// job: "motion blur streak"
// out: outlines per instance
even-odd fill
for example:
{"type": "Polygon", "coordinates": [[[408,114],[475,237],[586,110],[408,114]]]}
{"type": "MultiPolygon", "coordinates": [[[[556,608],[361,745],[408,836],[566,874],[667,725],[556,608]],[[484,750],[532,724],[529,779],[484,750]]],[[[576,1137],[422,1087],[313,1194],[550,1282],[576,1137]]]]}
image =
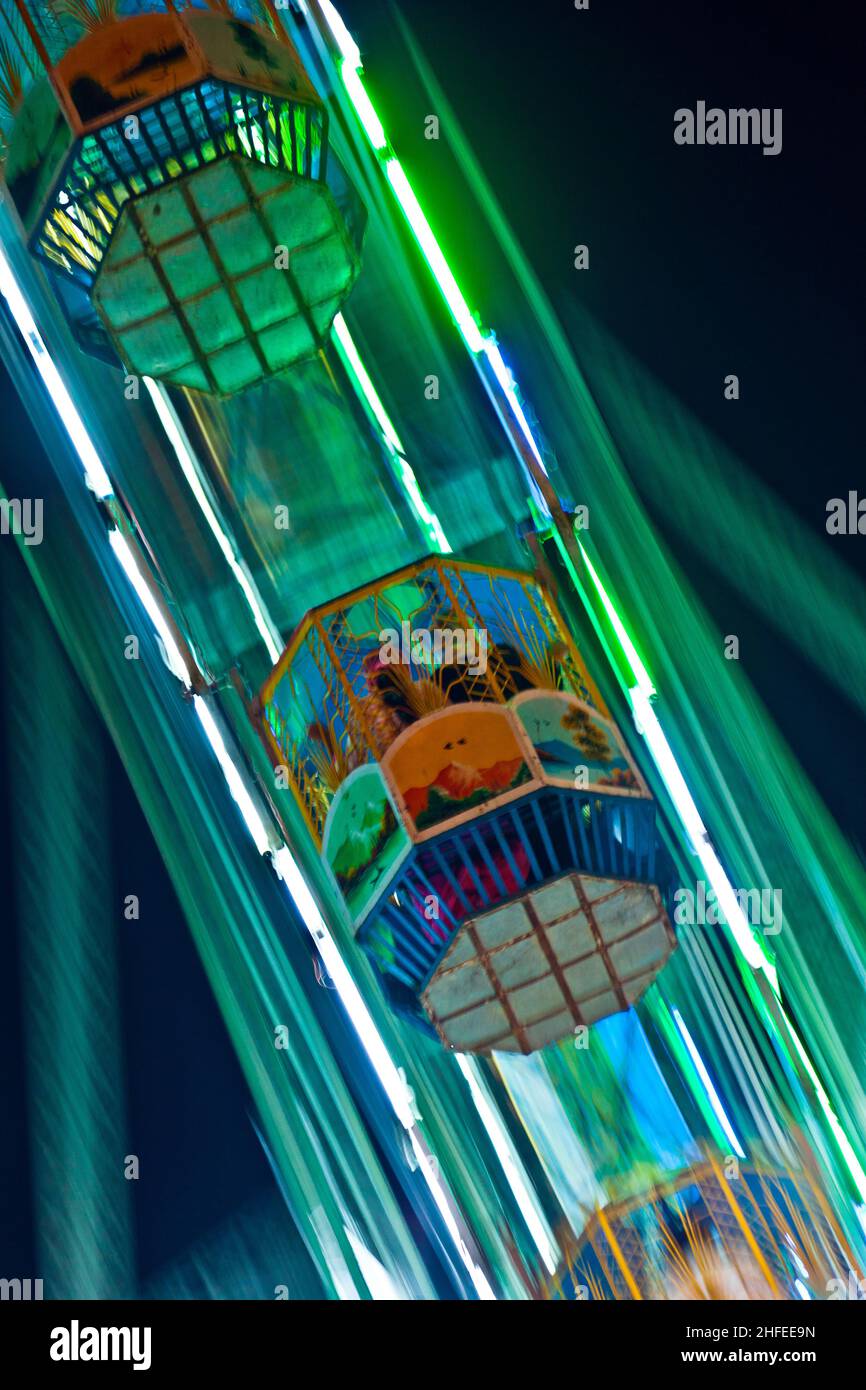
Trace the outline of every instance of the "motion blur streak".
{"type": "Polygon", "coordinates": [[[145,378],[146,387],[184,475],[212,533],[216,538],[234,576],[241,589],[253,615],[256,626],[272,661],[277,661],[282,650],[283,642],[264,606],[246,567],[238,558],[235,547],[216,513],[206,492],[188,440],[164,387],[150,378],[145,378]]]}
{"type": "MultiPolygon", "coordinates": [[[[866,1057],[861,1011],[843,982],[854,971],[861,980],[865,946],[853,927],[866,891],[866,875],[812,788],[750,695],[735,663],[717,662],[718,639],[708,633],[705,616],[663,551],[636,494],[606,420],[629,419],[627,392],[614,371],[607,374],[601,412],[561,323],[507,223],[445,97],[397,8],[391,10],[434,108],[446,119],[457,162],[502,250],[536,327],[532,340],[540,347],[532,372],[532,388],[564,459],[561,476],[588,505],[606,517],[606,530],[620,542],[606,554],[606,569],[625,608],[639,627],[665,700],[665,716],[677,733],[677,747],[690,747],[689,780],[697,784],[698,799],[713,811],[709,822],[729,868],[727,874],[706,839],[703,846],[712,863],[713,877],[731,905],[731,868],[742,882],[784,884],[790,928],[776,944],[790,964],[788,987],[796,992],[798,1015],[808,1029],[810,1049],[834,1076],[838,1107],[847,1113],[848,1131],[827,1107],[823,1087],[814,1092],[861,1196],[863,1171],[848,1134],[862,1134],[866,1102],[861,1080],[866,1068],[853,1069],[848,1056],[866,1057]],[[820,987],[797,942],[813,935],[818,922],[829,922],[839,949],[831,953],[818,948],[809,958],[825,966],[820,987]],[[694,711],[695,703],[718,710],[719,720],[712,748],[694,711]],[[843,1011],[818,1004],[822,995],[847,999],[843,1011]],[[748,828],[736,806],[749,804],[748,828]],[[756,784],[764,793],[759,803],[753,797],[756,784]],[[805,806],[809,807],[809,830],[803,823],[805,806]],[[753,782],[745,781],[743,769],[749,767],[753,782]],[[789,843],[798,847],[791,861],[789,843]]],[[[752,965],[771,970],[761,948],[735,912],[738,943],[752,965]]],[[[703,452],[668,454],[667,467],[691,478],[703,452]]],[[[800,1066],[807,1050],[797,1037],[793,1060],[800,1066]]],[[[787,535],[781,547],[793,559],[781,565],[782,574],[795,562],[787,535]]],[[[754,524],[739,516],[736,530],[751,535],[754,524]]],[[[834,608],[831,627],[845,611],[832,600],[823,609],[834,608]]],[[[678,767],[674,785],[681,793],[686,784],[678,767]]],[[[647,677],[640,682],[645,698],[651,693],[647,677]]],[[[670,487],[670,470],[665,495],[689,490],[670,487]]],[[[583,359],[591,371],[594,357],[589,349],[583,359]]],[[[764,581],[751,570],[759,592],[764,581]]]]}
{"type": "Polygon", "coordinates": [[[706,1067],[678,1010],[674,1009],[672,1013],[675,1023],[681,1034],[686,1047],[707,1092],[717,1118],[731,1147],[740,1158],[745,1158],[745,1152],[734,1131],[731,1122],[724,1109],[707,1071],[706,1067]]]}
{"type": "MultiPolygon", "coordinates": [[[[426,1153],[422,1139],[414,1133],[414,1120],[407,1103],[406,1089],[379,1036],[300,873],[286,846],[282,846],[274,862],[306,924],[314,931],[333,978],[344,992],[344,1001],[402,1123],[410,1130],[419,1153],[426,1153]]],[[[198,695],[193,699],[203,729],[260,854],[269,848],[269,836],[207,705],[198,695]]],[[[110,546],[151,619],[168,656],[169,668],[188,690],[192,682],[173,637],[125,538],[115,528],[109,531],[110,546]]],[[[61,380],[46,350],[13,273],[3,257],[3,290],[24,339],[40,363],[40,373],[48,386],[61,380]]],[[[428,1160],[421,1167],[439,1209],[447,1218],[447,1225],[480,1297],[494,1297],[488,1281],[473,1259],[452,1208],[452,1203],[428,1160]]],[[[95,474],[104,480],[103,496],[113,495],[112,487],[85,428],[63,387],[53,403],[81,459],[90,461],[90,478],[95,474]]]]}
{"type": "MultiPolygon", "coordinates": [[[[309,62],[322,36],[285,14],[330,111],[333,147],[369,204],[368,257],[347,319],[336,318],[330,347],[283,377],[227,401],[201,400],[192,412],[210,455],[205,468],[161,387],[139,406],[104,391],[106,366],[76,363],[32,264],[6,295],[44,384],[60,382],[29,311],[58,333],[57,361],[95,435],[89,439],[76,412],[63,418],[91,480],[109,459],[100,516],[70,468],[66,441],[49,449],[53,467],[76,482],[63,563],[80,561],[81,580],[70,595],[52,554],[27,555],[131,771],[261,1114],[267,1151],[327,1292],[341,1296],[433,1296],[429,1254],[419,1254],[418,1225],[458,1296],[530,1297],[567,1247],[556,1222],[564,1213],[579,1232],[594,1208],[651,1188],[661,1175],[695,1162],[701,1136],[796,1167],[801,1123],[848,1219],[851,1175],[861,1191],[863,1021],[855,909],[863,896],[852,874],[850,900],[839,889],[851,856],[831,822],[739,675],[719,657],[717,633],[661,546],[627,470],[634,442],[607,429],[618,417],[615,382],[598,408],[600,385],[578,370],[570,344],[473,166],[455,121],[451,138],[469,185],[490,219],[523,298],[503,279],[503,298],[527,314],[533,351],[519,369],[567,461],[557,466],[497,342],[473,314],[416,195],[424,176],[399,164],[361,79],[360,54],[331,1],[300,6],[313,24],[323,14],[340,51],[335,64],[309,62]],[[294,809],[278,834],[271,818],[271,772],[251,727],[249,701],[301,611],[335,592],[417,557],[419,541],[525,566],[526,485],[536,501],[536,550],[560,580],[566,617],[582,637],[590,626],[570,595],[570,576],[614,668],[598,677],[622,727],[631,708],[656,759],[643,769],[667,818],[666,840],[684,885],[705,872],[729,915],[729,933],[681,930],[681,948],[638,1007],[594,1027],[590,1052],[570,1040],[537,1056],[474,1061],[434,1048],[390,1009],[294,809]],[[115,668],[122,638],[142,618],[117,565],[105,564],[104,513],[116,519],[110,542],[149,617],[177,683],[147,644],[146,681],[121,683],[115,668]],[[772,942],[744,920],[732,884],[785,887],[785,929],[772,942]],[[603,564],[592,540],[549,526],[559,493],[588,502],[605,538],[603,564]],[[429,308],[395,196],[461,334],[429,308]],[[435,427],[405,364],[431,357],[444,385],[435,427]],[[488,391],[523,471],[497,453],[475,373],[488,391]],[[274,540],[273,503],[291,500],[294,535],[274,540]],[[137,433],[145,439],[145,468],[126,456],[137,433]],[[656,682],[664,700],[664,729],[650,701],[656,682]],[[287,892],[261,868],[268,852],[287,892]],[[277,1029],[290,1030],[291,1048],[275,1051],[277,1029]],[[213,776],[216,756],[235,804],[213,776]],[[151,403],[163,427],[155,443],[151,403]]],[[[38,427],[52,441],[53,417],[38,427]]]]}
{"type": "Polygon", "coordinates": [[[83,467],[87,485],[99,498],[106,498],[113,493],[112,485],[91,440],[54,363],[47,350],[4,252],[0,247],[0,290],[5,298],[54,405],[61,417],[83,467]]]}
{"type": "Polygon", "coordinates": [[[361,396],[372,413],[381,431],[384,442],[401,486],[404,490],[416,515],[425,537],[439,553],[450,553],[451,548],[438,517],[430,509],[424,498],[415,475],[405,456],[404,448],[364,365],[342,313],[337,313],[333,326],[333,336],[344,363],[361,396]]]}

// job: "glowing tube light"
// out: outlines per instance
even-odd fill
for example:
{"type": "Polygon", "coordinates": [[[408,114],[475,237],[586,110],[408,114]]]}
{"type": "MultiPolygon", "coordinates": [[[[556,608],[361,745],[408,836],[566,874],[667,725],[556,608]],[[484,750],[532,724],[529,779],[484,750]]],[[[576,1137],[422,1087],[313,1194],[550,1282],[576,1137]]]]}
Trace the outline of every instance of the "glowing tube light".
{"type": "Polygon", "coordinates": [[[558,1266],[557,1251],[547,1224],[521,1170],[510,1139],[500,1117],[488,1099],[479,1077],[476,1064],[464,1055],[457,1053],[456,1060],[459,1068],[465,1078],[480,1118],[487,1132],[525,1222],[550,1274],[555,1274],[558,1266]]]}
{"type": "Polygon", "coordinates": [[[516,384],[492,335],[484,335],[470,310],[399,161],[391,153],[386,132],[363,84],[360,52],[344,23],[330,0],[321,0],[320,8],[341,54],[340,73],[347,93],[370,144],[382,161],[390,183],[464,340],[473,354],[484,354],[522,435],[541,469],[547,472],[537,443],[525,415],[516,384]]]}
{"type": "Polygon", "coordinates": [[[288,846],[282,845],[274,856],[274,864],[304,922],[317,944],[325,966],[339,993],[353,1024],[385,1090],[394,1111],[404,1128],[411,1130],[415,1124],[406,1083],[390,1056],[355,983],[343,960],[314,898],[288,846]]]}
{"type": "Polygon", "coordinates": [[[113,495],[114,489],[81,418],[35,324],[34,320],[5,254],[0,248],[0,288],[48,392],[82,464],[87,487],[101,500],[113,495]]]}
{"type": "Polygon", "coordinates": [[[622,621],[584,547],[578,539],[580,551],[594,585],[627,660],[641,694],[647,698],[656,693],[653,683],[622,621]]]}
{"type": "Polygon", "coordinates": [[[437,550],[444,554],[451,553],[451,548],[438,517],[429,507],[425,500],[416,476],[405,455],[402,443],[366,369],[342,313],[337,313],[333,323],[333,337],[344,365],[378,425],[399,481],[405,492],[422,527],[437,550]]]}
{"type": "Polygon", "coordinates": [[[341,69],[343,81],[372,146],[377,152],[386,148],[387,141],[382,124],[363,85],[357,66],[344,60],[341,69]]]}
{"type": "Polygon", "coordinates": [[[410,225],[420,248],[440,288],[462,337],[473,354],[481,353],[485,345],[481,330],[473,317],[405,174],[399,161],[392,157],[385,164],[385,171],[410,225]]]}
{"type": "Polygon", "coordinates": [[[429,1156],[420,1144],[417,1130],[413,1129],[410,1134],[413,1149],[419,1162],[419,1166],[427,1181],[444,1223],[469,1273],[481,1301],[495,1301],[495,1295],[485,1275],[475,1264],[456,1223],[444,1187],[434,1178],[429,1156]]]}
{"type": "Polygon", "coordinates": [[[471,351],[477,354],[484,349],[484,340],[412,189],[399,161],[390,154],[385,131],[364,87],[360,72],[362,55],[331,0],[320,0],[320,8],[342,57],[340,71],[346,90],[366,134],[374,150],[385,157],[385,171],[422,251],[440,287],[460,331],[471,351]]]}
{"type": "MultiPolygon", "coordinates": [[[[373,148],[383,160],[385,172],[463,338],[472,353],[476,355],[482,352],[523,438],[541,470],[547,474],[540,449],[527,419],[514,376],[505,362],[494,335],[482,332],[464,297],[398,160],[390,152],[386,134],[363,86],[359,71],[361,65],[360,52],[331,0],[321,0],[320,7],[343,59],[340,71],[349,97],[373,148]]],[[[581,545],[581,550],[596,589],[640,688],[648,694],[654,693],[652,682],[621,620],[588,556],[581,545]]]]}
{"type": "Polygon", "coordinates": [[[755,969],[767,969],[770,963],[749,924],[711,843],[706,829],[646,693],[636,687],[630,693],[639,731],[645,738],[685,830],[714,890],[721,909],[739,948],[749,965],[755,969]]]}
{"type": "Polygon", "coordinates": [[[717,1119],[734,1151],[739,1157],[745,1159],[746,1155],[738,1140],[704,1063],[697,1049],[689,1031],[676,1008],[672,1008],[672,1016],[700,1078],[717,1119]]]}
{"type": "Polygon", "coordinates": [[[186,480],[204,517],[244,595],[253,617],[256,628],[268,651],[272,663],[276,663],[282,654],[283,644],[278,631],[266,611],[246,568],[239,560],[229,537],[223,528],[209,500],[201,481],[197,467],[186,437],[165,388],[146,376],[144,380],[160,420],[186,480]]]}
{"type": "Polygon", "coordinates": [[[368,1290],[374,1301],[402,1301],[405,1296],[380,1262],[367,1248],[356,1232],[345,1224],[343,1230],[352,1250],[368,1290]]]}
{"type": "Polygon", "coordinates": [[[832,1106],[830,1099],[823,1086],[801,1040],[783,1009],[782,1017],[800,1059],[812,1083],[816,1096],[862,1200],[866,1203],[866,1174],[832,1106]]]}
{"type": "Polygon", "coordinates": [[[520,400],[518,388],[510,368],[506,364],[494,337],[488,336],[483,342],[485,356],[517,422],[519,429],[539,466],[546,475],[548,471],[544,463],[528,422],[520,400]]]}
{"type": "Polygon", "coordinates": [[[661,997],[660,991],[651,991],[647,998],[648,1007],[701,1114],[719,1148],[724,1149],[727,1137],[719,1124],[715,1111],[710,1105],[706,1091],[672,1016],[661,997]]]}
{"type": "Polygon", "coordinates": [[[111,548],[149,617],[163,646],[169,668],[187,689],[191,688],[190,673],[177,645],[171,629],[157,603],[146,579],[139,567],[133,551],[128,542],[119,530],[111,529],[108,534],[111,548]]]}
{"type": "Polygon", "coordinates": [[[319,5],[335,41],[345,61],[350,68],[356,69],[361,67],[361,56],[358,47],[341,17],[335,7],[330,0],[318,0],[319,5]]]}
{"type": "Polygon", "coordinates": [[[346,363],[355,377],[358,385],[377,422],[385,440],[392,449],[401,455],[405,454],[404,447],[361,359],[356,345],[351,335],[341,312],[337,312],[333,322],[333,333],[346,363]]]}
{"type": "Polygon", "coordinates": [[[222,770],[232,796],[240,811],[246,826],[260,854],[265,854],[271,847],[271,840],[268,831],[238,770],[228,751],[227,747],[209,706],[201,696],[195,695],[193,700],[196,713],[222,770]]]}

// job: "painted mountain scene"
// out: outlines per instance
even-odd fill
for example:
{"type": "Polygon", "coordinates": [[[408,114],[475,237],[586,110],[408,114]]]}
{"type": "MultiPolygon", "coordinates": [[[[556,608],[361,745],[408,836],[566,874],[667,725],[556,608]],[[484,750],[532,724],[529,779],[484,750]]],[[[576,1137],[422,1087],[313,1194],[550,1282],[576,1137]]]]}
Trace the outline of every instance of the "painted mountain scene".
{"type": "Polygon", "coordinates": [[[574,784],[575,769],[580,766],[588,768],[588,784],[623,791],[640,791],[639,783],[616,737],[612,725],[588,705],[565,693],[539,692],[522,697],[514,708],[533,744],[544,769],[549,776],[574,784]]]}
{"type": "Polygon", "coordinates": [[[419,831],[453,818],[530,780],[532,775],[505,709],[491,705],[466,705],[438,713],[413,726],[386,755],[386,764],[419,831]]]}
{"type": "Polygon", "coordinates": [[[365,765],[351,773],[340,786],[330,807],[324,832],[322,853],[338,884],[354,920],[363,915],[369,902],[376,896],[409,845],[408,835],[396,815],[379,769],[374,765],[365,765]]]}

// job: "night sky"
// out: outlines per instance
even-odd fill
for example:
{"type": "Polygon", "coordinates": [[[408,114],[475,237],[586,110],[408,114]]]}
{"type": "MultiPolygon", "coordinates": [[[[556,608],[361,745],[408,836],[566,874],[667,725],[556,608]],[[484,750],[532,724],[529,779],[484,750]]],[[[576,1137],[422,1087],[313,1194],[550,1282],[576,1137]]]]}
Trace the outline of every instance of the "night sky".
{"type": "MultiPolygon", "coordinates": [[[[794,5],[763,0],[590,0],[589,12],[576,12],[570,0],[511,5],[499,0],[415,0],[403,7],[552,302],[566,309],[575,297],[801,516],[818,546],[834,544],[866,579],[866,537],[826,538],[826,499],[866,486],[861,423],[863,396],[863,32],[847,4],[794,5]],[[680,151],[672,142],[673,110],[702,100],[721,106],[783,107],[784,147],[777,159],[753,150],[680,151]],[[724,402],[718,384],[729,370],[740,376],[742,398],[734,411],[724,402]],[[575,242],[591,246],[592,272],[578,277],[571,266],[575,242]]],[[[146,1276],[269,1179],[249,1124],[245,1088],[165,873],[117,757],[106,741],[112,781],[112,844],[118,909],[131,881],[147,882],[159,906],[148,951],[127,932],[121,948],[132,1151],[152,1154],[154,1179],[137,1193],[141,1270],[146,1276]],[[178,1024],[169,1038],[161,1026],[167,1010],[178,1024]],[[201,1164],[204,1151],[220,1152],[219,1164],[201,1164]]],[[[707,576],[693,552],[682,550],[682,567],[724,631],[740,633],[750,678],[847,833],[866,846],[866,811],[855,767],[866,767],[864,730],[850,707],[735,594],[707,576]]],[[[8,913],[0,998],[3,1033],[0,1127],[13,1141],[0,1147],[0,1275],[32,1268],[31,1233],[26,1208],[26,1150],[20,1021],[15,1007],[15,915],[8,913]]],[[[402,110],[385,3],[351,0],[342,8],[367,57],[368,82],[410,174],[426,154],[416,112],[402,110]]],[[[508,308],[490,279],[482,248],[460,247],[461,275],[507,343],[508,308]]],[[[0,377],[4,443],[15,450],[39,448],[4,372],[0,377]]],[[[436,225],[460,225],[460,205],[446,184],[437,190],[436,225]]]]}

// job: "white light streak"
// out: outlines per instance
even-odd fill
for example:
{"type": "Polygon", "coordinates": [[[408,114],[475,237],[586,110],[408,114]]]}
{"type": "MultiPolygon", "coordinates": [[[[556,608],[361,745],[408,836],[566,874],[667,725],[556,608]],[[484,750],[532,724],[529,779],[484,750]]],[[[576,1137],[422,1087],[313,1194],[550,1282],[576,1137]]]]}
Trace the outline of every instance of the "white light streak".
{"type": "Polygon", "coordinates": [[[214,511],[200,478],[198,466],[185,433],[164,386],[145,376],[144,381],[158,415],[184,476],[207,523],[249,606],[256,628],[266,647],[273,664],[278,661],[283,649],[282,639],[266,610],[246,567],[238,558],[231,540],[214,511]]]}
{"type": "Polygon", "coordinates": [[[671,1012],[673,1018],[700,1078],[717,1119],[734,1151],[743,1160],[746,1156],[739,1142],[717,1092],[689,1031],[677,1009],[673,1008],[671,1012]]]}
{"type": "Polygon", "coordinates": [[[558,1264],[558,1253],[547,1225],[536,1199],[527,1182],[514,1150],[513,1144],[500,1116],[490,1102],[474,1061],[462,1054],[455,1054],[457,1064],[467,1083],[480,1118],[487,1132],[518,1206],[546,1267],[551,1275],[555,1274],[558,1264]]]}
{"type": "Polygon", "coordinates": [[[58,412],[81,462],[88,488],[101,499],[113,495],[114,490],[107,473],[80,416],[36,326],[35,322],[4,252],[0,248],[0,288],[55,407],[58,412]]]}

